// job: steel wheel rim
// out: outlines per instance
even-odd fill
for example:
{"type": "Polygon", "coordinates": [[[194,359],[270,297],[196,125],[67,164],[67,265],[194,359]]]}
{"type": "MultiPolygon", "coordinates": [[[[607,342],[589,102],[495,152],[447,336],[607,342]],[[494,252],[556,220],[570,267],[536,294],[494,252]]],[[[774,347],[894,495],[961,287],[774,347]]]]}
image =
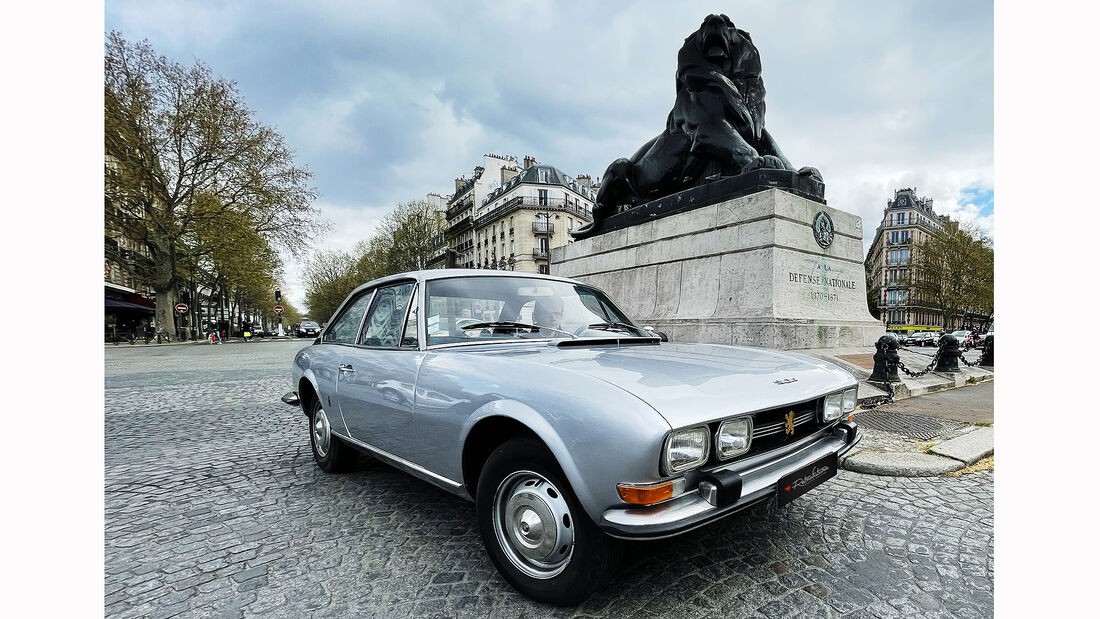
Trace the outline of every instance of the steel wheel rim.
{"type": "Polygon", "coordinates": [[[561,573],[571,561],[574,549],[574,525],[569,507],[562,492],[543,476],[532,471],[524,470],[510,474],[499,485],[493,497],[493,527],[498,542],[510,562],[524,574],[537,579],[549,579],[561,573]]]}
{"type": "Polygon", "coordinates": [[[323,458],[327,455],[331,441],[331,434],[330,425],[326,415],[323,409],[319,407],[314,414],[312,421],[312,434],[314,443],[314,447],[318,455],[323,458]]]}

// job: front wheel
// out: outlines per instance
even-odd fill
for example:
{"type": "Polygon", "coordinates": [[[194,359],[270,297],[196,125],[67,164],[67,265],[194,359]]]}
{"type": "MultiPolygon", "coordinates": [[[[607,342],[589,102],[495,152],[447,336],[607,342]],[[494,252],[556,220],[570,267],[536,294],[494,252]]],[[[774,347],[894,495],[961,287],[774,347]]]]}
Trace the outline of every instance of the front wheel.
{"type": "Polygon", "coordinates": [[[481,537],[493,563],[505,579],[520,592],[536,600],[558,605],[578,604],[606,585],[614,573],[621,556],[621,543],[605,534],[594,524],[580,505],[551,452],[538,439],[523,437],[509,440],[491,454],[482,471],[478,484],[476,506],[481,537]]]}
{"type": "Polygon", "coordinates": [[[320,468],[326,472],[333,473],[341,472],[348,469],[353,459],[352,449],[332,433],[330,423],[326,413],[321,404],[319,397],[311,399],[309,416],[310,436],[312,449],[315,460],[320,468]]]}

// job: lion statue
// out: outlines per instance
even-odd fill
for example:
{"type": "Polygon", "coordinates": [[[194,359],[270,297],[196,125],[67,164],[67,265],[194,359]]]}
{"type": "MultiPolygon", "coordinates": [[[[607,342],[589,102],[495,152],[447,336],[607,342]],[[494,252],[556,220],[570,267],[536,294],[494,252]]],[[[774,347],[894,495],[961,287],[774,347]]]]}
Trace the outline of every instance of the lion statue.
{"type": "MultiPolygon", "coordinates": [[[[621,158],[611,163],[604,175],[593,211],[593,223],[570,232],[577,239],[598,234],[602,221],[624,207],[628,208],[726,176],[732,176],[760,168],[795,170],[764,126],[765,96],[759,52],[747,32],[737,29],[727,16],[711,14],[705,19],[699,29],[687,38],[678,55],[675,104],[667,119],[665,130],[644,145],[631,158],[621,158]]],[[[821,180],[821,175],[815,168],[805,167],[798,172],[821,180]]]]}

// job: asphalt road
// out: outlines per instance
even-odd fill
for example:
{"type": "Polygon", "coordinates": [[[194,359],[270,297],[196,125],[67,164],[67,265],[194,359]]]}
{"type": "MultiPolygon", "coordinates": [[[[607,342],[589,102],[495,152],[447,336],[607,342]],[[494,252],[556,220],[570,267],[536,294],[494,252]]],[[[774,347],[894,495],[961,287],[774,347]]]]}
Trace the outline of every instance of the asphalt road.
{"type": "Polygon", "coordinates": [[[993,471],[953,478],[897,478],[868,476],[846,471],[781,510],[765,505],[673,539],[630,545],[622,569],[609,588],[575,608],[551,608],[518,595],[498,576],[480,544],[472,504],[366,457],[351,474],[325,475],[312,461],[305,416],[278,400],[289,388],[289,363],[305,341],[105,348],[105,615],[113,617],[227,616],[532,617],[823,617],[988,617],[993,615],[993,471]]]}

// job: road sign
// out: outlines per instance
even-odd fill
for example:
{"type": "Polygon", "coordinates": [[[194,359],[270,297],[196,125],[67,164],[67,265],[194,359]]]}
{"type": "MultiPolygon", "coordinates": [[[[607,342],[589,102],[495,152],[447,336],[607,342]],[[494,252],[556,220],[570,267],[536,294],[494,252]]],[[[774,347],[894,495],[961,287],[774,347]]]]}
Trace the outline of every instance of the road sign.
{"type": "Polygon", "coordinates": [[[181,314],[187,313],[188,309],[188,305],[183,303],[178,303],[180,304],[175,305],[175,311],[181,314]]]}
{"type": "Polygon", "coordinates": [[[284,309],[281,305],[276,305],[275,307],[274,305],[274,310],[276,313],[281,315],[283,313],[284,309]]]}

